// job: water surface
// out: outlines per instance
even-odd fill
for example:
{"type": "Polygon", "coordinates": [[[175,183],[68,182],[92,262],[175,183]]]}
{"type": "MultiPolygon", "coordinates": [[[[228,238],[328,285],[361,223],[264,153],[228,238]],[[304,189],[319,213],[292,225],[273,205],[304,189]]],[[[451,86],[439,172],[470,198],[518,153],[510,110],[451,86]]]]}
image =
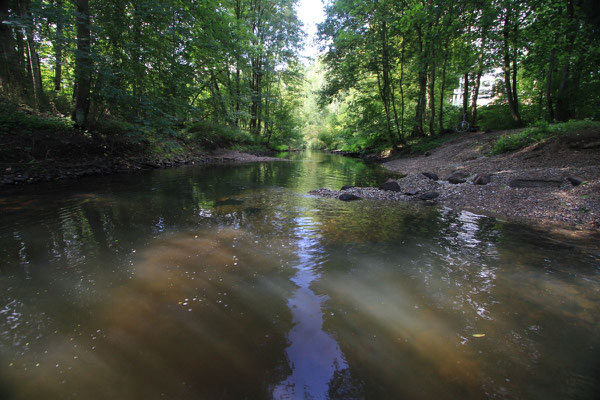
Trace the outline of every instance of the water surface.
{"type": "Polygon", "coordinates": [[[27,187],[0,194],[0,398],[29,399],[163,399],[380,399],[387,398],[424,399],[438,398],[595,399],[600,391],[600,254],[594,244],[543,234],[529,227],[438,207],[363,201],[348,203],[308,195],[307,191],[321,187],[338,188],[344,184],[373,185],[386,179],[386,172],[357,160],[319,153],[298,153],[289,162],[183,168],[27,187]]]}

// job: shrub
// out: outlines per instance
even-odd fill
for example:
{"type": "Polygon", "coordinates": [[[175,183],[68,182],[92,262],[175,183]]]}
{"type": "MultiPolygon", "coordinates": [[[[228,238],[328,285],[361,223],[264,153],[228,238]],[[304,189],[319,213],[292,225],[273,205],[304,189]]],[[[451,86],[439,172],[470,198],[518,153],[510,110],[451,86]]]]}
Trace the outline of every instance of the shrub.
{"type": "Polygon", "coordinates": [[[69,118],[52,116],[43,116],[36,114],[31,111],[12,103],[4,102],[0,102],[0,134],[8,134],[12,133],[17,134],[30,134],[36,131],[68,131],[72,129],[73,123],[69,118]]]}
{"type": "Polygon", "coordinates": [[[209,149],[214,149],[222,147],[230,147],[236,144],[247,145],[251,145],[258,144],[259,138],[255,137],[250,133],[235,127],[226,126],[207,121],[199,121],[192,124],[187,130],[189,138],[197,142],[203,147],[209,149]]]}
{"type": "Polygon", "coordinates": [[[495,142],[491,150],[491,154],[498,154],[517,150],[531,144],[547,140],[549,138],[562,135],[569,133],[574,133],[592,129],[596,130],[600,130],[600,122],[585,120],[571,121],[563,123],[559,123],[551,125],[544,121],[539,121],[533,126],[520,132],[512,134],[508,134],[501,137],[495,142]]]}

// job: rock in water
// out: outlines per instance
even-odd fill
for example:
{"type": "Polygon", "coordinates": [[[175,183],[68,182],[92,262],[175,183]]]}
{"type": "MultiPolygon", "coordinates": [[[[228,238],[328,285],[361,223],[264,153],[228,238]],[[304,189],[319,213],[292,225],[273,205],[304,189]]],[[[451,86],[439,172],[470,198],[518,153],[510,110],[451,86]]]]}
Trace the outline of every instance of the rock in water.
{"type": "Polygon", "coordinates": [[[401,191],[400,185],[395,181],[391,179],[389,179],[389,180],[382,184],[380,187],[381,190],[393,191],[397,192],[401,191]]]}
{"type": "Polygon", "coordinates": [[[567,178],[571,183],[573,186],[577,186],[581,185],[584,181],[585,180],[581,178],[576,176],[568,176],[567,178]]]}
{"type": "Polygon", "coordinates": [[[421,174],[432,180],[436,181],[440,178],[434,173],[428,172],[424,172],[421,174]]]}
{"type": "Polygon", "coordinates": [[[476,174],[473,180],[473,184],[478,185],[485,185],[491,182],[491,176],[488,174],[476,174]]]}
{"type": "Polygon", "coordinates": [[[429,191],[431,192],[426,192],[420,195],[419,198],[419,199],[424,200],[432,200],[438,197],[439,197],[440,194],[439,193],[434,191],[429,191]]]}
{"type": "Polygon", "coordinates": [[[448,182],[454,184],[458,184],[466,182],[468,176],[466,173],[462,172],[454,172],[448,176],[447,179],[448,182]]]}
{"type": "Polygon", "coordinates": [[[344,201],[349,201],[360,200],[361,198],[353,194],[347,193],[342,193],[338,198],[339,200],[344,201]]]}

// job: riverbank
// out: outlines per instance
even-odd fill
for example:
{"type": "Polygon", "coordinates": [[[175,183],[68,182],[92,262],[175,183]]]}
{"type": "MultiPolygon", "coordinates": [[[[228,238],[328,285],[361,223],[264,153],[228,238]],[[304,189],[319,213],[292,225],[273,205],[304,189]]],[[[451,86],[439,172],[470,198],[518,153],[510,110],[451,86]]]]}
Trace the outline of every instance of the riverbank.
{"type": "Polygon", "coordinates": [[[50,160],[44,160],[23,164],[19,163],[4,165],[0,174],[0,188],[12,186],[42,182],[48,182],[80,178],[86,176],[97,176],[118,173],[129,173],[169,168],[188,165],[225,164],[234,164],[254,162],[285,161],[285,159],[239,151],[226,149],[219,149],[211,152],[195,151],[175,156],[165,157],[137,155],[123,155],[116,157],[98,157],[88,160],[64,160],[60,161],[50,160]]]}
{"type": "Polygon", "coordinates": [[[312,193],[329,197],[337,197],[345,193],[362,198],[435,203],[453,208],[468,210],[494,216],[542,224],[562,225],[582,229],[600,230],[600,131],[581,132],[566,135],[526,147],[516,152],[490,156],[492,145],[501,137],[516,131],[489,132],[470,133],[450,141],[430,152],[428,156],[405,156],[383,163],[383,167],[406,177],[389,182],[381,188],[349,188],[339,191],[322,189],[312,193]]]}

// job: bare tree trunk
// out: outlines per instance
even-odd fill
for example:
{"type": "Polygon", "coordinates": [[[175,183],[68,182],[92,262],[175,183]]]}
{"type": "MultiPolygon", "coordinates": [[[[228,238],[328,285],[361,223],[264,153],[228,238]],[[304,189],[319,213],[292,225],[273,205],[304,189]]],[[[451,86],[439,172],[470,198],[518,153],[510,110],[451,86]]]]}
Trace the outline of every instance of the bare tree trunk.
{"type": "Polygon", "coordinates": [[[575,35],[575,31],[576,27],[573,20],[574,6],[572,0],[569,0],[567,4],[567,13],[569,20],[567,31],[566,58],[561,73],[561,77],[556,98],[556,118],[560,121],[566,121],[571,118],[570,102],[571,104],[569,93],[570,95],[569,78],[571,69],[570,60],[573,50],[575,35]]]}
{"type": "Polygon", "coordinates": [[[504,43],[503,44],[503,62],[504,76],[505,90],[512,118],[518,125],[522,125],[522,121],[519,113],[518,104],[518,97],[516,97],[516,60],[512,60],[512,72],[511,69],[511,61],[509,39],[509,32],[508,28],[509,20],[509,15],[507,10],[504,21],[503,36],[504,43]],[[511,71],[512,73],[512,84],[511,81],[511,71]]]}
{"type": "Polygon", "coordinates": [[[0,89],[6,92],[20,96],[23,94],[23,81],[24,81],[22,64],[19,58],[19,52],[15,48],[15,43],[13,37],[13,29],[8,25],[1,22],[9,19],[9,6],[8,1],[0,1],[0,89]]]}
{"type": "Polygon", "coordinates": [[[404,38],[403,40],[401,52],[401,63],[400,76],[400,80],[399,85],[400,83],[401,106],[401,115],[400,119],[401,123],[401,131],[404,139],[404,130],[405,132],[404,126],[405,104],[403,84],[404,82],[404,55],[405,47],[404,38]]]}
{"type": "Polygon", "coordinates": [[[429,134],[432,135],[435,133],[434,123],[435,125],[435,77],[435,64],[432,64],[429,71],[427,79],[428,80],[427,84],[428,88],[427,96],[429,113],[429,134]]]}
{"type": "Polygon", "coordinates": [[[423,122],[423,118],[425,110],[425,99],[427,84],[427,73],[428,67],[423,47],[423,36],[420,28],[417,28],[419,53],[418,54],[418,73],[417,79],[419,88],[415,113],[415,119],[412,134],[415,136],[419,137],[424,135],[423,122]]]}
{"type": "Polygon", "coordinates": [[[546,97],[548,112],[548,120],[551,124],[555,118],[553,101],[552,100],[552,85],[553,73],[555,61],[555,48],[553,48],[551,52],[550,57],[546,79],[546,97]]]}
{"type": "Polygon", "coordinates": [[[74,111],[72,117],[78,127],[87,127],[90,104],[92,61],[90,55],[90,23],[89,0],[77,0],[76,4],[77,16],[76,22],[77,34],[77,50],[75,58],[75,80],[76,84],[75,103],[74,111]]]}
{"type": "Polygon", "coordinates": [[[463,78],[464,82],[463,91],[463,103],[462,108],[463,114],[463,118],[466,118],[468,115],[468,111],[469,91],[469,72],[465,73],[463,78]]]}
{"type": "Polygon", "coordinates": [[[43,108],[45,105],[45,98],[42,84],[40,63],[36,48],[34,37],[34,24],[33,17],[30,11],[28,2],[24,1],[21,4],[21,16],[25,19],[26,23],[25,27],[27,50],[28,69],[30,70],[31,86],[33,90],[33,94],[34,106],[39,109],[43,108]]]}
{"type": "Polygon", "coordinates": [[[442,78],[440,91],[441,91],[439,111],[439,131],[440,133],[444,131],[443,118],[444,97],[445,93],[446,77],[446,72],[448,57],[448,41],[446,41],[444,45],[444,60],[442,70],[441,78],[442,78]]]}
{"type": "Polygon", "coordinates": [[[63,43],[64,39],[63,34],[63,29],[64,23],[63,18],[63,0],[57,0],[56,3],[58,17],[56,23],[56,35],[55,40],[53,45],[55,53],[55,60],[54,89],[57,93],[61,90],[62,82],[62,62],[63,64],[62,55],[63,43]]]}
{"type": "Polygon", "coordinates": [[[400,125],[397,111],[395,95],[395,87],[392,79],[391,84],[391,102],[393,110],[395,124],[397,140],[400,144],[404,142],[403,137],[403,133],[400,129],[400,125]]]}
{"type": "Polygon", "coordinates": [[[470,122],[472,126],[476,125],[477,115],[477,103],[480,87],[481,79],[483,71],[481,65],[476,73],[475,84],[473,89],[473,93],[471,103],[471,122],[470,122]]]}

